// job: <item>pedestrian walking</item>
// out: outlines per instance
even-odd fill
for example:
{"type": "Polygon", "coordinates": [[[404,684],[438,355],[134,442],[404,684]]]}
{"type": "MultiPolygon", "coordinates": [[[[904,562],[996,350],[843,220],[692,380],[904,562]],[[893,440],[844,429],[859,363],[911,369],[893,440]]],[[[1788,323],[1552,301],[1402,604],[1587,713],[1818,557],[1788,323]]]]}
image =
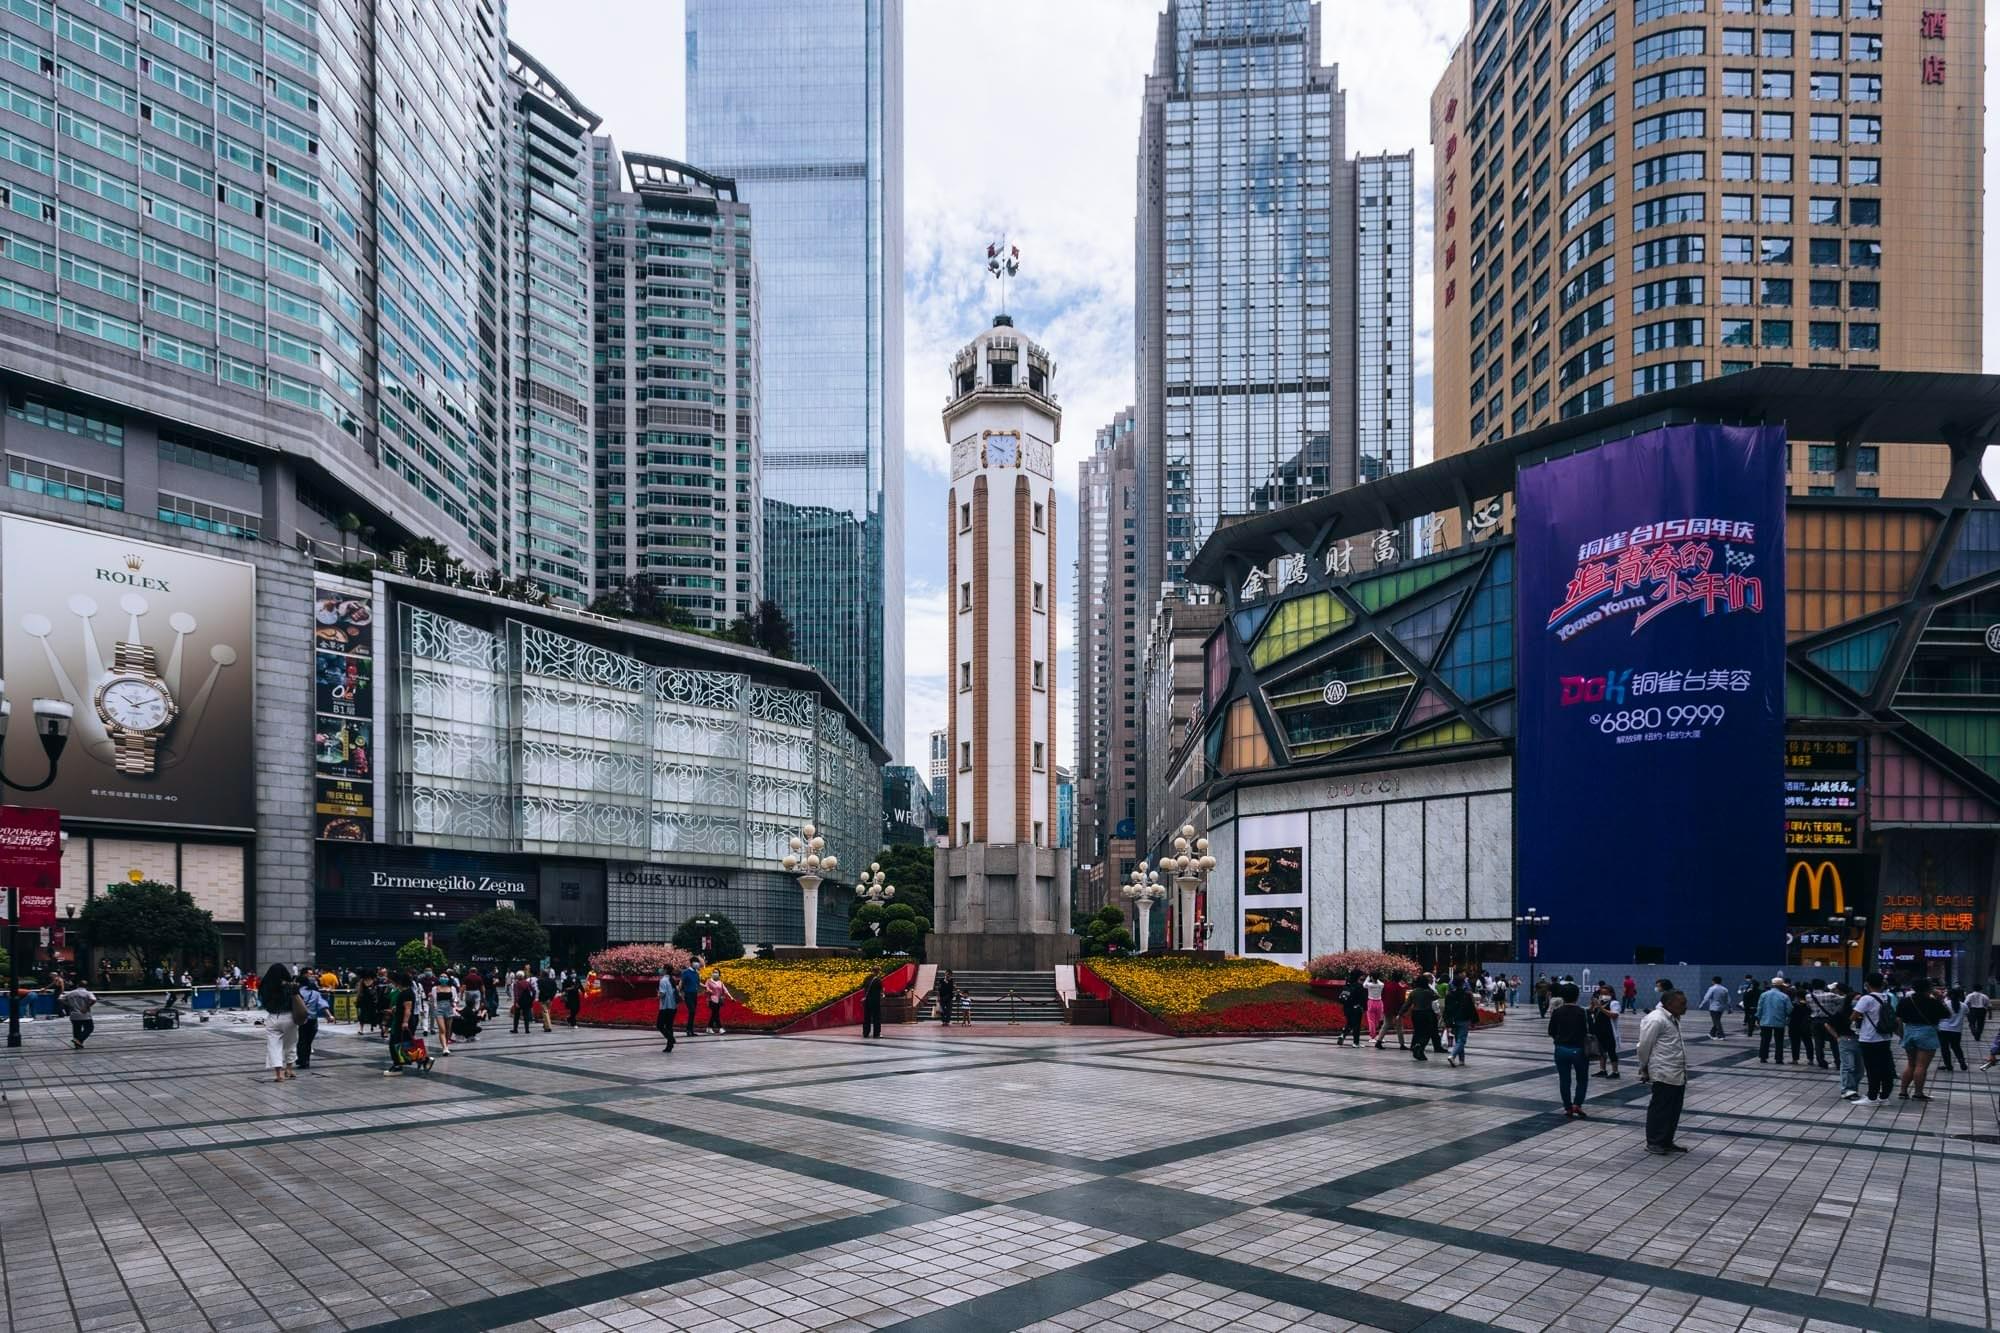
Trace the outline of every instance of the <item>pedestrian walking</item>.
{"type": "Polygon", "coordinates": [[[1633,1012],[1637,1006],[1637,986],[1634,977],[1628,974],[1623,978],[1622,989],[1622,1012],[1633,1012]]]}
{"type": "Polygon", "coordinates": [[[458,1024],[458,1013],[460,1001],[460,982],[448,967],[436,976],[432,994],[441,1057],[451,1055],[451,1042],[458,1024]]]}
{"type": "Polygon", "coordinates": [[[1941,1064],[1946,1072],[1951,1072],[1955,1055],[1958,1069],[1963,1071],[1968,1069],[1963,1046],[1963,1035],[1967,1011],[1964,1005],[1966,992],[1961,988],[1953,987],[1942,1000],[1947,1015],[1937,1023],[1942,1056],[1941,1064]]]}
{"type": "Polygon", "coordinates": [[[559,990],[558,982],[550,970],[544,966],[535,976],[534,1015],[541,1023],[543,1032],[552,1032],[555,1003],[559,990]]]}
{"type": "Polygon", "coordinates": [[[1375,1049],[1382,1049],[1387,1030],[1392,1028],[1397,1038],[1399,1049],[1406,1049],[1403,1016],[1407,1007],[1408,988],[1398,976],[1392,974],[1385,977],[1383,982],[1382,1001],[1385,1024],[1377,1029],[1375,1040],[1375,1049]]]}
{"type": "Polygon", "coordinates": [[[1433,1009],[1434,1021],[1431,1033],[1431,1048],[1436,1053],[1449,1055],[1443,1040],[1443,1035],[1445,1030],[1442,1017],[1444,1001],[1448,992],[1447,977],[1442,971],[1429,980],[1435,1001],[1433,1009]]]}
{"type": "Polygon", "coordinates": [[[702,982],[700,970],[701,958],[695,957],[681,972],[682,999],[685,1016],[685,1036],[691,1038],[696,1035],[697,1014],[702,993],[702,982]]]}
{"type": "Polygon", "coordinates": [[[1453,984],[1444,1001],[1444,1022],[1453,1037],[1447,1056],[1448,1066],[1461,1067],[1465,1064],[1467,1038],[1477,1018],[1477,1009],[1470,984],[1466,979],[1460,978],[1453,984]]]}
{"type": "Polygon", "coordinates": [[[726,1001],[733,997],[721,975],[719,966],[710,969],[703,988],[709,1007],[708,1031],[714,1035],[724,1035],[723,1017],[726,1001]]]}
{"type": "Polygon", "coordinates": [[[409,1061],[409,1046],[416,1039],[417,1007],[414,981],[408,972],[400,970],[393,976],[389,1003],[384,1020],[387,1031],[386,1041],[389,1057],[389,1067],[383,1071],[384,1076],[401,1075],[409,1061]]]}
{"type": "Polygon", "coordinates": [[[1787,1034],[1790,1046],[1792,1063],[1818,1063],[1814,1053],[1814,1027],[1812,1011],[1808,1001],[1811,983],[1807,982],[1806,992],[1802,994],[1796,993],[1792,995],[1793,1004],[1787,1019],[1787,1034]]]}
{"type": "Polygon", "coordinates": [[[1688,1005],[1684,992],[1671,989],[1641,1022],[1637,1051],[1639,1080],[1650,1085],[1651,1091],[1646,1120],[1646,1151],[1658,1155],[1689,1151],[1675,1137],[1684,1103],[1687,1078],[1686,1050],[1679,1022],[1688,1005]]]}
{"type": "Polygon", "coordinates": [[[94,1019],[91,1015],[98,998],[87,987],[79,974],[68,990],[61,992],[59,1002],[72,1027],[72,1048],[80,1051],[94,1030],[94,1019]]]}
{"type": "Polygon", "coordinates": [[[1533,985],[1533,996],[1538,1007],[1538,1011],[1543,1018],[1547,1017],[1550,1007],[1552,995],[1551,983],[1545,978],[1538,978],[1533,985]]]}
{"type": "Polygon", "coordinates": [[[356,1013],[358,1022],[357,1035],[364,1035],[379,1026],[379,1018],[381,999],[372,974],[361,978],[356,989],[356,1013]]]}
{"type": "Polygon", "coordinates": [[[577,1027],[583,1000],[583,989],[580,981],[573,971],[566,975],[562,987],[561,993],[568,1016],[568,1026],[573,1030],[577,1027]]]}
{"type": "Polygon", "coordinates": [[[1844,982],[1835,982],[1827,990],[1832,1006],[1824,1021],[1828,1039],[1832,1043],[1839,1072],[1842,1100],[1853,1102],[1858,1099],[1861,1073],[1861,1059],[1854,1026],[1853,992],[1844,982]]]}
{"type": "Polygon", "coordinates": [[[1730,992],[1718,974],[1702,996],[1701,1007],[1710,1017],[1710,1039],[1725,1038],[1724,1017],[1730,1006],[1730,992]]]}
{"type": "Polygon", "coordinates": [[[1757,1007],[1762,987],[1751,974],[1746,973],[1743,981],[1738,990],[1738,997],[1744,1016],[1745,1036],[1756,1036],[1758,1026],[1757,1007]]]}
{"type": "Polygon", "coordinates": [[[940,969],[936,976],[934,987],[938,1001],[938,1010],[941,1023],[947,1026],[951,1024],[955,993],[955,982],[949,970],[940,969]]]}
{"type": "Polygon", "coordinates": [[[1607,985],[1599,989],[1588,1009],[1590,1039],[1598,1061],[1600,1077],[1620,1078],[1618,1056],[1619,1038],[1617,1020],[1622,1008],[1607,985]]]}
{"type": "Polygon", "coordinates": [[[318,980],[308,968],[300,977],[298,994],[306,1016],[299,1024],[295,1069],[309,1069],[314,1045],[322,1018],[331,1019],[332,1007],[318,984],[318,980]]]}
{"type": "Polygon", "coordinates": [[[281,1082],[295,1077],[296,1051],[299,1033],[298,1013],[294,1009],[295,992],[289,971],[283,964],[273,963],[263,976],[258,989],[259,1003],[264,1012],[264,1024],[267,1043],[267,1067],[273,1071],[273,1081],[281,1082]]]}
{"type": "Polygon", "coordinates": [[[1907,1058],[1900,1083],[1899,1099],[1932,1100],[1924,1090],[1929,1068],[1940,1047],[1938,1025],[1947,1014],[1945,1004],[1933,994],[1930,979],[1921,976],[1915,979],[1910,992],[1897,1003],[1896,1015],[1903,1028],[1902,1044],[1907,1058]]]}
{"type": "Polygon", "coordinates": [[[533,981],[523,972],[517,971],[512,974],[511,989],[510,1034],[532,1033],[532,1014],[535,990],[533,981]]]}
{"type": "Polygon", "coordinates": [[[1864,979],[1865,993],[1855,1001],[1854,1009],[1857,1040],[1863,1069],[1867,1078],[1867,1095],[1856,1104],[1874,1105],[1887,1101],[1896,1076],[1890,1045],[1897,1028],[1893,1005],[1884,992],[1884,979],[1879,972],[1869,972],[1864,979]]]}
{"type": "Polygon", "coordinates": [[[666,1042],[664,1053],[672,1054],[676,1046],[675,1017],[678,1005],[679,983],[677,975],[669,969],[660,975],[657,986],[658,1010],[656,1021],[656,1029],[666,1042]]]}
{"type": "Polygon", "coordinates": [[[1976,985],[1967,992],[1965,1001],[1966,1015],[1966,1028],[1975,1044],[1982,1041],[1991,1001],[1987,991],[1976,985]]]}
{"type": "Polygon", "coordinates": [[[1403,1007],[1402,1016],[1407,1016],[1411,1023],[1410,1048],[1416,1062],[1427,1062],[1426,1048],[1431,1045],[1437,1030],[1436,994],[1429,974],[1424,974],[1410,987],[1403,1007]]]}
{"type": "Polygon", "coordinates": [[[1553,1043],[1553,1054],[1565,1116],[1588,1118],[1582,1108],[1587,1095],[1589,1064],[1586,1054],[1589,1022],[1586,1012],[1577,1002],[1579,993],[1574,984],[1565,983],[1558,990],[1547,1021],[1547,1031],[1553,1043]]]}
{"type": "Polygon", "coordinates": [[[1338,993],[1338,1001],[1343,1011],[1343,1028],[1337,1036],[1335,1045],[1339,1045],[1351,1038],[1357,1049],[1362,1041],[1363,1022],[1368,1000],[1363,973],[1357,969],[1351,973],[1338,993]]]}
{"type": "Polygon", "coordinates": [[[1755,1002],[1759,1039],[1759,1063],[1768,1063],[1774,1047],[1777,1063],[1785,1064],[1784,1037],[1793,1007],[1791,998],[1782,987],[1782,978],[1777,978],[1757,995],[1755,1002]]]}
{"type": "Polygon", "coordinates": [[[1368,974],[1363,982],[1366,999],[1364,1026],[1367,1036],[1372,1040],[1377,1039],[1385,1019],[1383,1001],[1384,981],[1374,974],[1368,974]]]}
{"type": "Polygon", "coordinates": [[[884,990],[882,978],[878,973],[870,977],[863,991],[863,1030],[862,1035],[864,1039],[881,1037],[884,990]]]}

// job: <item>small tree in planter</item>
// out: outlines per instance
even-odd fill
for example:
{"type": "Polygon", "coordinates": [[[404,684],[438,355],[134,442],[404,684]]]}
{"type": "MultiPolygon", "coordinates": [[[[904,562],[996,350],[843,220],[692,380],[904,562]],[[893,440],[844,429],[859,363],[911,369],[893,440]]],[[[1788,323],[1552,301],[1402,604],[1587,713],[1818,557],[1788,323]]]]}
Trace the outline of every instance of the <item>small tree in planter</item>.
{"type": "Polygon", "coordinates": [[[448,958],[444,950],[419,939],[413,939],[401,946],[396,955],[396,965],[414,975],[425,970],[440,971],[448,965],[448,958]]]}
{"type": "Polygon", "coordinates": [[[744,950],[739,931],[725,914],[710,911],[698,914],[682,924],[673,937],[673,943],[676,947],[701,956],[709,964],[742,958],[744,950]]]}
{"type": "Polygon", "coordinates": [[[1082,932],[1081,954],[1087,958],[1129,953],[1133,946],[1133,938],[1124,923],[1125,919],[1122,909],[1108,905],[1089,918],[1082,932]]]}

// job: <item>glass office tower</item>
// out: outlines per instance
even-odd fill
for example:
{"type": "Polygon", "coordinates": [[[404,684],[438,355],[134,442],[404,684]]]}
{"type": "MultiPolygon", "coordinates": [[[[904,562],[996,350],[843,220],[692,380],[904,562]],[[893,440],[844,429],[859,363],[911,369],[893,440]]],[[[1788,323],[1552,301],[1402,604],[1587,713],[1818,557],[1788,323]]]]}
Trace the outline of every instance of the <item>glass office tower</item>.
{"type": "Polygon", "coordinates": [[[819,668],[894,752],[903,749],[901,0],[823,0],[803,7],[786,0],[688,0],[686,29],[688,157],[704,169],[733,179],[756,220],[762,304],[762,455],[766,546],[764,592],[790,619],[800,657],[819,668]]]}

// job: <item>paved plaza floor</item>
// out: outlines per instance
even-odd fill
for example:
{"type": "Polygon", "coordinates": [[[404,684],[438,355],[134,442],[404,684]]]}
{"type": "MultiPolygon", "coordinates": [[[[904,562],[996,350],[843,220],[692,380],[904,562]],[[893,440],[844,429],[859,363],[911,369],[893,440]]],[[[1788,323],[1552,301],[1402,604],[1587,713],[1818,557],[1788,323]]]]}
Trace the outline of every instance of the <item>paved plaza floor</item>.
{"type": "Polygon", "coordinates": [[[855,1034],[699,1037],[667,1057],[651,1035],[586,1029],[515,1037],[497,1027],[425,1076],[380,1077],[380,1046],[346,1034],[322,1036],[312,1070],[281,1086],[262,1073],[262,1034],[241,1019],[157,1034],[108,1015],[83,1053],[69,1050],[66,1023],[29,1024],[25,1048],[0,1060],[7,1134],[0,1146],[0,1265],[6,1330],[532,1330],[1071,1329],[1970,1330],[2000,1325],[2000,1139],[1988,1075],[1941,1076],[1933,1102],[1850,1108],[1821,1070],[1760,1065],[1745,1038],[1694,1039],[1683,1156],[1644,1153],[1642,1084],[1593,1078],[1588,1121],[1559,1116],[1547,1040],[1530,1018],[1477,1035],[1465,1069],[1315,1038],[1172,1040],[1106,1030],[901,1028],[866,1044],[855,1034]]]}

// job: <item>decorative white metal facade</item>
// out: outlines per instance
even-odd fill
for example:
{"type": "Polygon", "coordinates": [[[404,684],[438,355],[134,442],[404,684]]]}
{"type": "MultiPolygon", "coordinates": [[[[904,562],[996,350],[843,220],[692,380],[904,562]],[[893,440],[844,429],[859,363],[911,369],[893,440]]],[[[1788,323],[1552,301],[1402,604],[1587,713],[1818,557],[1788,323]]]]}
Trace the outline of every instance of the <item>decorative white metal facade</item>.
{"type": "Polygon", "coordinates": [[[499,635],[405,603],[400,609],[395,778],[400,830],[425,842],[479,849],[752,868],[769,867],[783,854],[785,833],[808,818],[823,827],[830,843],[859,861],[879,843],[881,777],[864,740],[815,692],[762,683],[747,674],[658,666],[513,619],[499,635]]]}

